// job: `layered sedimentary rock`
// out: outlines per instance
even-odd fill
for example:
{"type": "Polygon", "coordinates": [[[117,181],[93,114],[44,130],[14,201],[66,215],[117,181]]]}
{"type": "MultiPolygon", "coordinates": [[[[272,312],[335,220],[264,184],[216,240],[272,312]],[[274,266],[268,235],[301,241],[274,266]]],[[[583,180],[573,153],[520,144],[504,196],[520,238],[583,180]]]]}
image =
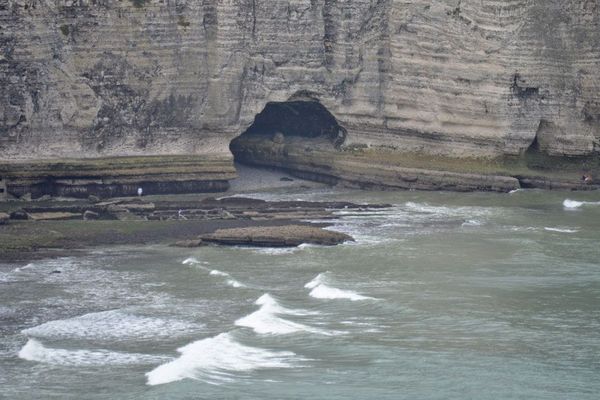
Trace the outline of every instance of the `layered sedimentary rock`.
{"type": "MultiPolygon", "coordinates": [[[[343,133],[335,151],[350,148],[384,149],[395,153],[459,159],[493,159],[524,154],[530,148],[549,157],[598,157],[600,129],[600,6],[597,0],[234,0],[224,1],[102,0],[0,0],[0,157],[6,174],[14,174],[14,160],[23,160],[185,155],[196,158],[199,164],[230,165],[229,141],[244,132],[269,102],[316,100],[335,117],[343,133]]],[[[113,179],[109,169],[102,175],[86,176],[90,179],[113,179]]],[[[54,170],[54,178],[72,177],[68,171],[54,170]]],[[[198,172],[197,181],[220,180],[198,172]]],[[[220,179],[234,177],[226,166],[220,179]]],[[[30,178],[48,180],[44,174],[30,178]]]]}

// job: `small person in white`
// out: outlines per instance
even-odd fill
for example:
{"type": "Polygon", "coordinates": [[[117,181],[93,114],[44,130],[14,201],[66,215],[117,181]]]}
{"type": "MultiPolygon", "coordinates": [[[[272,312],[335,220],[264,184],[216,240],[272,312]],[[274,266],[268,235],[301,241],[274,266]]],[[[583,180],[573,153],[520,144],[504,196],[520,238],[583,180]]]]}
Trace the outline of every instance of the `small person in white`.
{"type": "Polygon", "coordinates": [[[137,192],[138,196],[142,196],[143,192],[142,188],[140,186],[137,190],[137,192]]]}

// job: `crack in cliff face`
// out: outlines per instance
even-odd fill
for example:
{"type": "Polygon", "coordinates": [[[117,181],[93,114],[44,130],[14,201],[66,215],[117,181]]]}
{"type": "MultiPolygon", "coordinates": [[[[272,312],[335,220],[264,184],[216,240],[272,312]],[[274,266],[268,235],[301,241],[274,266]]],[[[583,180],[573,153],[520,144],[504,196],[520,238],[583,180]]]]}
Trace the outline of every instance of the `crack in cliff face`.
{"type": "Polygon", "coordinates": [[[253,21],[252,24],[252,38],[254,39],[256,34],[257,14],[256,0],[251,0],[252,14],[253,21]]]}

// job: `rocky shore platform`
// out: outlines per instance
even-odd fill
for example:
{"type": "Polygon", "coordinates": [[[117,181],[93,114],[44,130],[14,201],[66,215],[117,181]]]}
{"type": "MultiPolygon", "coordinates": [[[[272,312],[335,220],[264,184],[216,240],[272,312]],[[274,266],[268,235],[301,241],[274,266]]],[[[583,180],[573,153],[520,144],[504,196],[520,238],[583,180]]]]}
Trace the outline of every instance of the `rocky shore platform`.
{"type": "Polygon", "coordinates": [[[190,247],[208,244],[265,246],[271,247],[296,246],[305,243],[324,245],[332,245],[353,239],[349,236],[326,230],[327,223],[311,223],[307,220],[333,220],[337,218],[336,211],[350,209],[358,211],[389,206],[385,204],[358,204],[346,202],[271,201],[242,197],[230,197],[218,199],[212,197],[195,199],[187,197],[172,196],[168,198],[157,198],[150,201],[144,198],[121,198],[103,201],[97,199],[69,201],[9,202],[0,205],[0,260],[28,259],[53,255],[93,246],[139,244],[166,244],[190,247]]]}

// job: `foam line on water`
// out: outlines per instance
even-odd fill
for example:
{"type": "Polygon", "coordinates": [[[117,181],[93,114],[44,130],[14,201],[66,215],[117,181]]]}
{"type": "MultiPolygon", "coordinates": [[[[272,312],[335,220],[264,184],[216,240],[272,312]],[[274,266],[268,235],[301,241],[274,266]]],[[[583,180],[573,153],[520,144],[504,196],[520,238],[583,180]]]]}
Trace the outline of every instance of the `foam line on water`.
{"type": "Polygon", "coordinates": [[[186,378],[202,380],[212,384],[221,384],[235,380],[236,373],[248,373],[255,370],[264,369],[292,368],[295,362],[304,360],[291,351],[273,351],[261,348],[246,346],[236,341],[230,333],[223,333],[215,337],[208,338],[194,342],[178,349],[181,356],[175,360],[159,366],[146,374],[148,385],[159,385],[179,381],[186,378]]]}
{"type": "Polygon", "coordinates": [[[575,229],[563,228],[547,227],[544,227],[544,230],[552,232],[565,233],[576,233],[580,230],[575,229]]]}
{"type": "Polygon", "coordinates": [[[484,222],[479,220],[471,219],[462,223],[461,227],[475,227],[484,225],[484,222]]]}
{"type": "Polygon", "coordinates": [[[101,340],[136,339],[152,339],[184,335],[193,330],[201,329],[202,325],[178,320],[139,316],[120,310],[112,310],[101,312],[91,313],[72,318],[52,321],[21,331],[24,335],[41,338],[68,338],[101,340]]]}
{"type": "Polygon", "coordinates": [[[18,353],[19,358],[30,361],[62,366],[95,366],[118,365],[149,364],[159,362],[163,362],[168,359],[167,357],[133,353],[127,353],[104,350],[91,350],[87,349],[71,350],[47,347],[35,339],[29,339],[28,341],[18,353]]]}
{"type": "Polygon", "coordinates": [[[284,255],[288,255],[294,253],[302,248],[299,246],[294,247],[268,247],[262,248],[250,247],[246,247],[250,250],[255,253],[268,255],[275,256],[284,255]]]}
{"type": "Polygon", "coordinates": [[[378,300],[374,298],[362,295],[356,292],[348,290],[343,290],[329,285],[325,274],[321,273],[305,285],[305,288],[312,289],[309,295],[312,297],[320,299],[344,299],[353,301],[370,300],[378,300]]]}
{"type": "Polygon", "coordinates": [[[229,273],[218,270],[211,270],[208,275],[227,278],[225,282],[228,285],[235,288],[244,288],[248,287],[248,286],[232,278],[230,274],[229,273]]]}
{"type": "Polygon", "coordinates": [[[34,263],[29,263],[24,266],[15,268],[13,271],[14,272],[20,272],[29,269],[33,268],[37,265],[34,263]]]}
{"type": "Polygon", "coordinates": [[[250,328],[255,332],[259,334],[265,334],[278,335],[295,333],[300,332],[307,332],[328,335],[334,334],[333,333],[281,318],[279,315],[294,315],[298,316],[315,314],[315,313],[303,310],[295,310],[286,308],[282,306],[269,294],[265,294],[258,299],[255,304],[261,306],[258,310],[250,314],[235,321],[235,325],[250,328]]]}
{"type": "Polygon", "coordinates": [[[207,265],[208,263],[209,262],[203,261],[201,261],[194,257],[190,257],[181,262],[184,265],[207,265]]]}
{"type": "Polygon", "coordinates": [[[563,206],[565,209],[569,209],[573,210],[574,209],[578,209],[585,205],[600,205],[600,200],[599,202],[579,201],[568,199],[567,199],[563,201],[563,206]]]}
{"type": "Polygon", "coordinates": [[[234,279],[227,279],[226,283],[230,286],[236,288],[243,288],[247,287],[247,286],[234,279]]]}

